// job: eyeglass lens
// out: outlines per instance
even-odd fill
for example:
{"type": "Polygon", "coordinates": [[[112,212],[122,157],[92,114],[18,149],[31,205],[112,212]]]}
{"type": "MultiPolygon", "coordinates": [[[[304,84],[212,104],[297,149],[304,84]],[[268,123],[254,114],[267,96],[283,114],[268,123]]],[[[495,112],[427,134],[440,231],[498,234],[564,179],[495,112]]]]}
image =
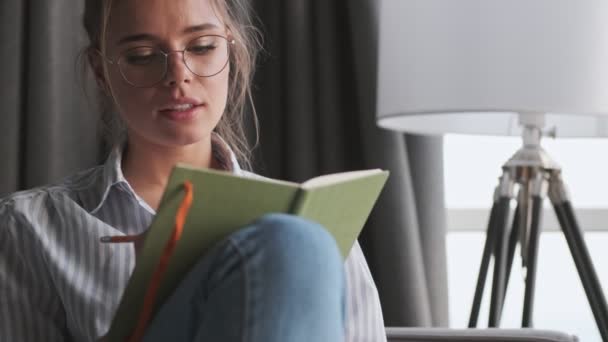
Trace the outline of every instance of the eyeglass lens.
{"type": "MultiPolygon", "coordinates": [[[[118,63],[121,73],[127,82],[135,86],[142,87],[155,85],[161,81],[165,77],[167,70],[168,54],[157,47],[142,46],[127,50],[120,57],[118,63]]],[[[196,75],[203,77],[208,77],[216,75],[224,69],[228,63],[229,57],[229,44],[227,38],[220,36],[208,35],[199,37],[191,41],[183,52],[183,60],[187,68],[196,75]]]]}

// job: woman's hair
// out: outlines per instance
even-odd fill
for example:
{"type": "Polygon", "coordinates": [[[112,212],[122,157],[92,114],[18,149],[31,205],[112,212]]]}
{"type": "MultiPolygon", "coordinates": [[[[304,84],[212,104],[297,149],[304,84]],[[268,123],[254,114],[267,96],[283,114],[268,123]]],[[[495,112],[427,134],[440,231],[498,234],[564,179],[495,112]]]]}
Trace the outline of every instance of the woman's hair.
{"type": "MultiPolygon", "coordinates": [[[[261,40],[259,32],[253,24],[251,12],[247,0],[209,0],[212,6],[217,12],[237,43],[231,46],[228,98],[225,111],[215,130],[231,148],[242,167],[247,169],[251,168],[251,149],[247,140],[244,119],[248,103],[251,108],[257,143],[259,129],[251,92],[251,86],[257,54],[261,49],[261,40]]],[[[125,0],[85,0],[85,9],[83,19],[83,23],[91,44],[84,49],[87,55],[98,53],[105,55],[106,51],[105,43],[109,20],[114,3],[125,0]]],[[[119,115],[114,112],[111,89],[102,95],[102,115],[100,119],[100,131],[106,147],[112,147],[121,141],[126,135],[126,128],[119,115]]]]}

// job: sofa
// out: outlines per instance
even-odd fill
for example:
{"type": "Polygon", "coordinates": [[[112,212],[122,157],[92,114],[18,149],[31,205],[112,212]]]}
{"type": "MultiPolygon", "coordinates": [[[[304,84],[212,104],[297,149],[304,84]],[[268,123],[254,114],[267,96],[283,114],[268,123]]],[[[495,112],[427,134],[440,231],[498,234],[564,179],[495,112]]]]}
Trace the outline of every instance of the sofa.
{"type": "Polygon", "coordinates": [[[436,328],[415,328],[393,327],[386,327],[387,332],[388,342],[463,342],[467,341],[478,342],[578,342],[578,337],[555,331],[534,329],[529,328],[515,329],[488,328],[480,329],[458,329],[436,328]]]}

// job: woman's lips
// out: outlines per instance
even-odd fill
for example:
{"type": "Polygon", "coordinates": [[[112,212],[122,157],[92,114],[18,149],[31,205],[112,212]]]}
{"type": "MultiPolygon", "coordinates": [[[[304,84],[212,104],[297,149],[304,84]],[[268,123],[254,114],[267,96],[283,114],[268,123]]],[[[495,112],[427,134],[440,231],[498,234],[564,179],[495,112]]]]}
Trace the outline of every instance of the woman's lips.
{"type": "Polygon", "coordinates": [[[161,115],[173,121],[187,121],[191,120],[195,118],[199,109],[205,105],[196,105],[186,109],[170,109],[158,111],[161,115]]]}

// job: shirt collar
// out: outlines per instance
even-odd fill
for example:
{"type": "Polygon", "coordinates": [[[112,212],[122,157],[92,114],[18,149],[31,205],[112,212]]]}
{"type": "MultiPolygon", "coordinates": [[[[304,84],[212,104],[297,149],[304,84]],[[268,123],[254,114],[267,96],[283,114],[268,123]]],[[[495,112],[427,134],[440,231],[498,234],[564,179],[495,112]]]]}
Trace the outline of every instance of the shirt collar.
{"type": "MultiPolygon", "coordinates": [[[[120,186],[136,198],[142,205],[147,206],[135,193],[124,176],[121,165],[125,144],[120,144],[113,149],[103,165],[101,171],[101,175],[94,187],[94,193],[93,200],[85,209],[94,215],[103,205],[108,197],[109,192],[115,187],[120,186]]],[[[223,170],[242,176],[244,172],[240,167],[235,155],[229,145],[216,133],[212,133],[212,152],[215,159],[223,170]]]]}

